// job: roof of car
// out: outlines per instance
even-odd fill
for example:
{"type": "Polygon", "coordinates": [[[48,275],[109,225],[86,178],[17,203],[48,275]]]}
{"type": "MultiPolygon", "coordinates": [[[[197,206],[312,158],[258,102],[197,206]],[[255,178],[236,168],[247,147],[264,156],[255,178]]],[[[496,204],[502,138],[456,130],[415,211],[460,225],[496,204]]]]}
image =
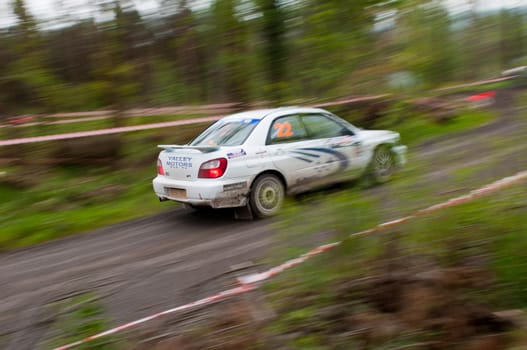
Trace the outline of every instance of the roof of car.
{"type": "Polygon", "coordinates": [[[298,107],[295,106],[291,107],[284,107],[268,109],[262,109],[247,111],[242,112],[229,115],[223,119],[258,119],[260,120],[266,117],[295,113],[315,113],[326,112],[323,110],[318,108],[304,107],[298,107]]]}

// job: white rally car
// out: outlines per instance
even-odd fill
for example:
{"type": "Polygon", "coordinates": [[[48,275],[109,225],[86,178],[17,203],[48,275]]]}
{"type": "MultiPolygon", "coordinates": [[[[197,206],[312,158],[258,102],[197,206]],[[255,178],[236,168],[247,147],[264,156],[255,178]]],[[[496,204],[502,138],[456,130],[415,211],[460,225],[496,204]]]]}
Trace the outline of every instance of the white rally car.
{"type": "Polygon", "coordinates": [[[294,194],[369,174],[375,182],[385,182],[390,178],[396,167],[405,163],[406,146],[399,145],[400,136],[397,132],[378,130],[361,130],[325,110],[316,108],[288,107],[282,108],[250,111],[226,116],[212,125],[187,145],[160,145],[161,150],[157,163],[157,176],[153,181],[154,191],[161,201],[174,200],[195,208],[203,207],[222,208],[233,207],[260,217],[270,216],[278,212],[286,194],[294,194]]]}

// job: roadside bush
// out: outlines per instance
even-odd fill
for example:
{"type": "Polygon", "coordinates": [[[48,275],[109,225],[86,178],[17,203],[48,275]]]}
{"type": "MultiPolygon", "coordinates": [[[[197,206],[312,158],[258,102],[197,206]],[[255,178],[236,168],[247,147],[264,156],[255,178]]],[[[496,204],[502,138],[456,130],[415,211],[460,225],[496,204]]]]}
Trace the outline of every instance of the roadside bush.
{"type": "Polygon", "coordinates": [[[57,165],[103,165],[112,163],[119,159],[120,153],[123,145],[120,136],[116,135],[101,136],[81,138],[61,141],[53,154],[53,159],[57,165]]]}

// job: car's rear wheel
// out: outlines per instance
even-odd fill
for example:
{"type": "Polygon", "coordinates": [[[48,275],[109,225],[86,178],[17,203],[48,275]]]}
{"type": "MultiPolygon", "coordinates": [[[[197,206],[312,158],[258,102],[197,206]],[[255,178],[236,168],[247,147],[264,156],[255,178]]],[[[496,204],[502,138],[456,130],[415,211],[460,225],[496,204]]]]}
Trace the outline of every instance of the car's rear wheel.
{"type": "Polygon", "coordinates": [[[394,155],[390,148],[385,145],[381,145],[375,149],[370,165],[369,170],[369,174],[372,179],[374,183],[384,183],[390,180],[395,170],[395,160],[394,155]]]}
{"type": "Polygon", "coordinates": [[[256,179],[253,184],[250,195],[250,202],[252,210],[255,216],[260,218],[273,216],[279,211],[283,203],[285,195],[285,188],[280,178],[272,174],[263,174],[256,179]]]}

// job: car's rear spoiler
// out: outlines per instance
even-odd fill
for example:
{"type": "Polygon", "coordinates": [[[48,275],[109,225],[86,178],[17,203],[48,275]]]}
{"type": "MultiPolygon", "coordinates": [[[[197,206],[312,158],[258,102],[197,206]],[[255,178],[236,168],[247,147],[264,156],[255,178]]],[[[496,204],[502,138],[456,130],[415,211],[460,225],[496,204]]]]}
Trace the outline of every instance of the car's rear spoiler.
{"type": "Polygon", "coordinates": [[[158,145],[159,148],[162,148],[168,151],[174,150],[187,149],[197,150],[203,153],[208,153],[213,152],[219,150],[220,147],[216,146],[199,146],[179,145],[158,145]]]}

